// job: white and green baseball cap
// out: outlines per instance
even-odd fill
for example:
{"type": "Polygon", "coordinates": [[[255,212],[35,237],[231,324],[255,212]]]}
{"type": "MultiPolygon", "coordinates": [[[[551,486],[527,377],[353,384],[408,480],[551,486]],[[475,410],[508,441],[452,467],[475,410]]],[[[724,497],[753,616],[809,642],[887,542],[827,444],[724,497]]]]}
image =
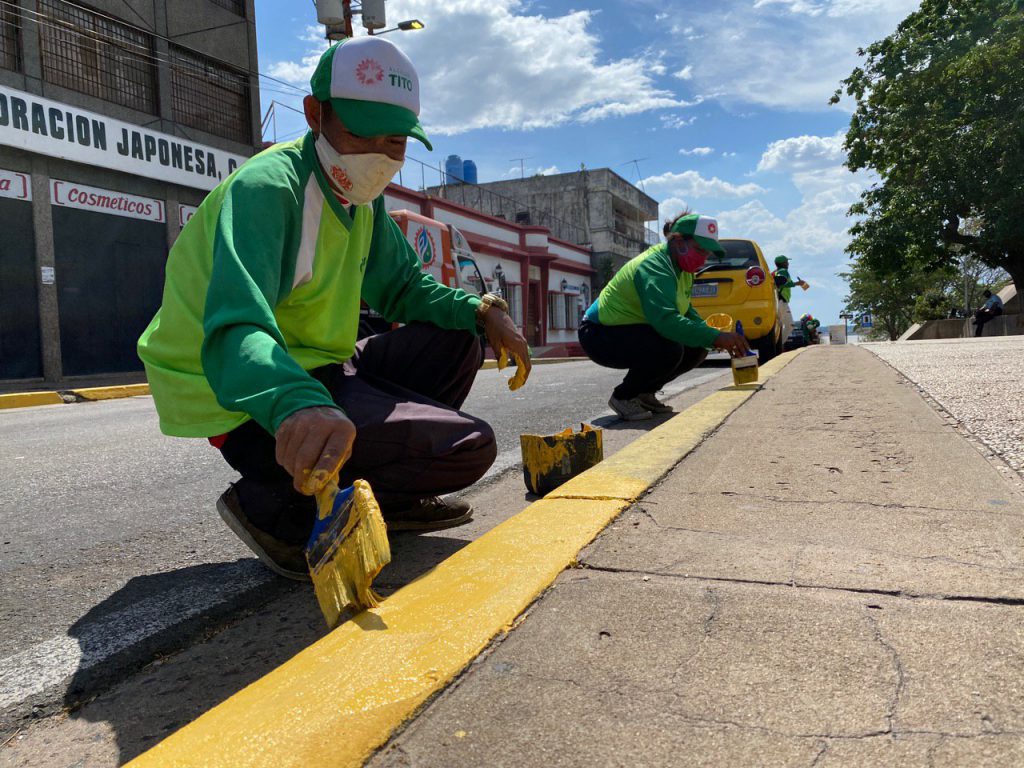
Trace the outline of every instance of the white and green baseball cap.
{"type": "Polygon", "coordinates": [[[322,56],[310,81],[313,96],[320,101],[330,101],[333,109],[348,129],[357,136],[404,135],[417,139],[432,151],[432,146],[419,122],[420,97],[418,76],[410,60],[396,45],[378,37],[367,36],[348,39],[330,47],[322,56]]]}
{"type": "Polygon", "coordinates": [[[716,219],[698,214],[689,214],[679,218],[672,226],[670,231],[683,235],[688,235],[693,237],[701,248],[705,250],[725,254],[725,249],[718,241],[718,225],[716,219]]]}

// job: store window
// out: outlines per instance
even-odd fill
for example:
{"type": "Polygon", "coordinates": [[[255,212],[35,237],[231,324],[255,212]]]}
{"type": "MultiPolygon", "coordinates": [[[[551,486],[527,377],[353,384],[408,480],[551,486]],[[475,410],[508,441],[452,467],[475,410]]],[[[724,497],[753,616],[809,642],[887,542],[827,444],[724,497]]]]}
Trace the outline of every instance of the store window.
{"type": "Polygon", "coordinates": [[[21,69],[20,42],[20,20],[18,8],[6,3],[0,3],[0,68],[18,71],[21,69]]]}
{"type": "Polygon", "coordinates": [[[91,95],[109,102],[152,114],[157,113],[156,82],[156,64],[152,36],[143,31],[62,0],[39,0],[39,30],[43,75],[46,82],[91,95]]]}
{"type": "Polygon", "coordinates": [[[172,89],[172,104],[176,120],[183,125],[195,128],[245,144],[252,143],[249,80],[248,75],[192,51],[174,47],[172,53],[171,85],[172,89]]]}

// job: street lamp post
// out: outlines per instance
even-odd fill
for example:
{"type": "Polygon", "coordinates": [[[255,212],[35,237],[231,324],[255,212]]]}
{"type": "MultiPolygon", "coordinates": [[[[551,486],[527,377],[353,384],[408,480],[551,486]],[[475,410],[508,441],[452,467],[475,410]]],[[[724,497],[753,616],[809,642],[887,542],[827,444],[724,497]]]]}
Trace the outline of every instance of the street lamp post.
{"type": "Polygon", "coordinates": [[[354,12],[351,6],[351,0],[315,0],[318,22],[325,26],[327,38],[331,40],[343,40],[354,36],[352,21],[354,15],[360,15],[363,27],[367,30],[368,35],[377,35],[398,30],[403,31],[416,30],[424,28],[423,22],[417,19],[406,20],[398,23],[395,27],[386,29],[385,0],[362,0],[361,5],[354,12]]]}

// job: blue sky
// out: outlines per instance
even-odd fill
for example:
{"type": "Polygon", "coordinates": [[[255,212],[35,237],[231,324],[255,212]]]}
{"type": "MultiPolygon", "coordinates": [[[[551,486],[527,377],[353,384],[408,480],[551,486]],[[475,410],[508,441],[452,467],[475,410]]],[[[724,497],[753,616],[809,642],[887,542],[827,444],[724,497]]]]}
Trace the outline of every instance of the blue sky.
{"type": "MultiPolygon", "coordinates": [[[[792,271],[809,282],[812,289],[794,295],[794,316],[810,311],[826,324],[837,322],[847,286],[836,274],[845,269],[849,206],[872,179],[844,170],[841,142],[849,121],[849,104],[827,105],[840,80],[858,64],[857,49],[891,33],[900,20],[919,6],[917,0],[725,0],[715,3],[632,0],[526,2],[519,0],[387,0],[388,24],[415,17],[426,23],[423,30],[388,34],[413,60],[421,77],[422,121],[434,146],[433,153],[411,141],[409,156],[437,168],[450,153],[475,161],[481,182],[520,176],[520,157],[528,175],[608,166],[659,201],[662,220],[686,207],[719,218],[721,235],[757,239],[769,259],[782,252],[792,259],[792,271]]],[[[298,108],[318,53],[326,45],[311,0],[255,0],[260,71],[296,86],[261,80],[264,110],[277,99],[276,138],[292,138],[303,131],[303,117],[285,107],[298,108]]],[[[404,171],[407,186],[420,186],[420,165],[409,161],[404,171]]]]}

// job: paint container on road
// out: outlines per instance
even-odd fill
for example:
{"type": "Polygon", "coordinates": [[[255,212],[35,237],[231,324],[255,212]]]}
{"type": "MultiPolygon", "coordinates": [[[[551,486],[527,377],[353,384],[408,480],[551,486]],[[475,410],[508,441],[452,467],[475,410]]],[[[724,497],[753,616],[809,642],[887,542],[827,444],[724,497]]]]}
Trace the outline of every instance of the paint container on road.
{"type": "Polygon", "coordinates": [[[524,434],[520,436],[524,479],[527,489],[540,496],[546,495],[570,479],[591,468],[603,460],[603,431],[586,424],[581,424],[580,432],[574,433],[570,427],[557,434],[544,436],[540,435],[524,434]]]}

